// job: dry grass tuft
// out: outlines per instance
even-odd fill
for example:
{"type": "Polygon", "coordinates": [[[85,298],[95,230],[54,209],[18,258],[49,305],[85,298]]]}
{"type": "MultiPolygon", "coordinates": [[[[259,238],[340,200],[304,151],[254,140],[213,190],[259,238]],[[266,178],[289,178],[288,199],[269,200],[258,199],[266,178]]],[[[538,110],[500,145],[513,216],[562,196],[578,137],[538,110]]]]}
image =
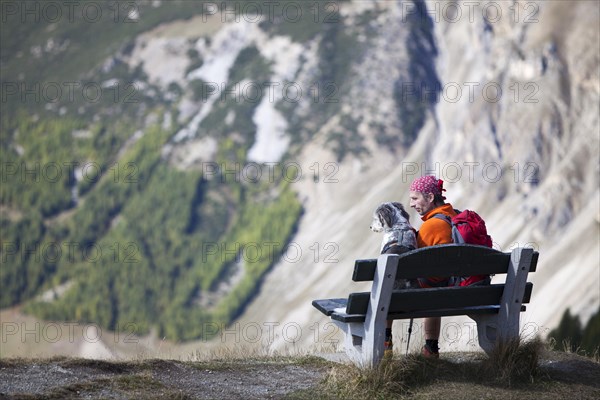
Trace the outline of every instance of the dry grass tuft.
{"type": "Polygon", "coordinates": [[[539,359],[545,347],[543,341],[537,338],[526,342],[512,341],[499,344],[490,356],[481,355],[470,359],[454,360],[456,355],[447,355],[438,360],[427,359],[419,355],[413,354],[396,359],[384,360],[377,368],[363,369],[350,365],[339,365],[332,368],[323,383],[323,392],[338,398],[356,399],[373,398],[396,398],[413,394],[423,387],[444,381],[451,382],[460,382],[491,387],[512,387],[517,385],[534,383],[540,374],[539,359]]]}
{"type": "Polygon", "coordinates": [[[258,360],[262,361],[269,360],[296,359],[310,356],[314,353],[294,348],[286,348],[282,350],[273,350],[270,343],[262,343],[264,344],[252,345],[237,344],[231,345],[225,345],[207,350],[197,350],[187,356],[185,361],[198,362],[211,362],[215,361],[226,362],[231,362],[243,360],[258,360]]]}
{"type": "Polygon", "coordinates": [[[501,383],[506,383],[509,387],[515,383],[532,382],[540,374],[539,361],[541,354],[544,350],[546,345],[539,337],[522,343],[519,338],[497,344],[487,360],[485,360],[483,366],[489,378],[501,383]]]}
{"type": "Polygon", "coordinates": [[[343,365],[332,368],[324,383],[327,392],[337,398],[385,398],[399,394],[408,394],[412,388],[423,385],[435,379],[437,365],[437,360],[429,360],[417,355],[410,355],[399,359],[383,360],[379,367],[362,369],[351,365],[343,365]]]}

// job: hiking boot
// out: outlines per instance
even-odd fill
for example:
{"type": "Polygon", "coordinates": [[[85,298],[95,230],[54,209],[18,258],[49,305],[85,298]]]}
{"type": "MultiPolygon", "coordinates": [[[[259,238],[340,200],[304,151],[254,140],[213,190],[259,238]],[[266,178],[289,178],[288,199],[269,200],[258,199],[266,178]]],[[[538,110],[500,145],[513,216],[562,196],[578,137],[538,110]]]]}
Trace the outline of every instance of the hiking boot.
{"type": "Polygon", "coordinates": [[[437,351],[433,351],[429,346],[425,345],[424,345],[421,352],[422,356],[426,358],[431,358],[438,359],[439,357],[439,352],[437,351]]]}
{"type": "Polygon", "coordinates": [[[391,338],[385,341],[384,342],[384,358],[392,358],[393,354],[393,344],[391,338]]]}

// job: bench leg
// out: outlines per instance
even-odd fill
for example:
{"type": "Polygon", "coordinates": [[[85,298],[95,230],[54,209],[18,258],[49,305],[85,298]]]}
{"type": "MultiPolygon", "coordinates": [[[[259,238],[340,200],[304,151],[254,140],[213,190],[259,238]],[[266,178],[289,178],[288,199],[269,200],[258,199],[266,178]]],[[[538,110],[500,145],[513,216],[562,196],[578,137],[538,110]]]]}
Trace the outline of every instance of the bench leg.
{"type": "Polygon", "coordinates": [[[497,315],[489,316],[491,315],[475,315],[473,316],[468,316],[472,319],[477,323],[477,327],[478,341],[481,348],[489,355],[492,351],[495,345],[498,335],[497,326],[497,315]]]}
{"type": "Polygon", "coordinates": [[[371,296],[364,323],[346,323],[334,321],[345,333],[344,344],[347,356],[358,366],[362,368],[372,368],[377,366],[383,358],[384,350],[385,330],[388,311],[399,259],[398,255],[380,255],[378,261],[371,291],[371,296]]]}
{"type": "Polygon", "coordinates": [[[362,367],[372,368],[377,366],[383,358],[384,352],[385,330],[386,325],[385,321],[379,322],[377,325],[366,326],[365,340],[363,344],[363,360],[362,367]]]}
{"type": "Polygon", "coordinates": [[[344,346],[345,352],[349,359],[357,366],[362,366],[364,361],[363,349],[364,335],[365,337],[364,324],[360,323],[345,323],[333,320],[333,321],[344,333],[344,346]]]}
{"type": "Polygon", "coordinates": [[[512,323],[499,323],[499,315],[477,315],[475,316],[468,316],[472,319],[477,322],[478,341],[481,348],[489,355],[493,350],[496,344],[500,341],[508,341],[519,338],[519,317],[513,318],[512,323]]]}
{"type": "Polygon", "coordinates": [[[395,255],[380,255],[378,259],[377,267],[373,282],[370,301],[364,324],[365,333],[363,347],[363,367],[372,368],[377,367],[380,362],[383,358],[384,352],[385,331],[390,302],[397,270],[399,257],[395,255]]]}
{"type": "Polygon", "coordinates": [[[346,354],[353,363],[359,367],[364,368],[369,368],[376,367],[383,358],[385,334],[385,322],[373,330],[368,330],[363,323],[345,323],[337,321],[333,321],[344,333],[344,347],[346,354]]]}
{"type": "Polygon", "coordinates": [[[477,324],[479,343],[483,350],[489,354],[498,341],[508,341],[519,338],[519,333],[520,315],[527,277],[529,271],[533,260],[533,249],[527,248],[517,248],[512,251],[510,264],[507,273],[507,277],[504,291],[501,300],[499,313],[496,315],[483,315],[469,316],[478,323],[477,324]]]}

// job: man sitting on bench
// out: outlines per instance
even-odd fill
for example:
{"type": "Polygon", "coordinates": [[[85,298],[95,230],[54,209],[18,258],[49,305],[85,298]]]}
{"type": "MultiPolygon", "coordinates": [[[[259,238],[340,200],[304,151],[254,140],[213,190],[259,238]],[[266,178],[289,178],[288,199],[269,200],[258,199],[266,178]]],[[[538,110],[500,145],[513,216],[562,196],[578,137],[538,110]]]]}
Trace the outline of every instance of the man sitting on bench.
{"type": "MultiPolygon", "coordinates": [[[[443,181],[433,176],[424,176],[414,180],[410,186],[410,206],[418,212],[423,222],[417,234],[417,248],[453,243],[452,226],[448,221],[457,214],[451,204],[445,203],[446,197],[442,196],[443,188],[443,181]],[[444,216],[448,217],[446,222],[444,216]]],[[[441,317],[425,317],[424,328],[426,342],[421,351],[425,357],[439,358],[439,348],[438,344],[441,324],[441,317]]],[[[420,286],[424,288],[454,286],[453,278],[443,278],[431,277],[426,279],[419,279],[420,286]]],[[[474,284],[489,284],[489,276],[486,280],[470,279],[467,285],[474,284]]]]}

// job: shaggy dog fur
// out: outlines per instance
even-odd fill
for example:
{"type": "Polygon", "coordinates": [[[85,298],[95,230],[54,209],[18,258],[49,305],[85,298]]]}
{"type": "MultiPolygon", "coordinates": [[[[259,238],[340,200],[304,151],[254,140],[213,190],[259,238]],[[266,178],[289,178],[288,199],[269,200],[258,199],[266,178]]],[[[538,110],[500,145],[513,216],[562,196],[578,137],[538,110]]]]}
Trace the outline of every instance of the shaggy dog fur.
{"type": "MultiPolygon", "coordinates": [[[[395,202],[386,202],[378,206],[373,214],[373,218],[370,229],[375,232],[383,232],[384,236],[382,242],[380,252],[382,254],[397,254],[399,255],[417,248],[416,239],[416,232],[409,222],[409,216],[401,203],[395,202]]],[[[402,279],[397,279],[393,289],[398,289],[419,286],[414,282],[408,282],[402,279]]]]}

